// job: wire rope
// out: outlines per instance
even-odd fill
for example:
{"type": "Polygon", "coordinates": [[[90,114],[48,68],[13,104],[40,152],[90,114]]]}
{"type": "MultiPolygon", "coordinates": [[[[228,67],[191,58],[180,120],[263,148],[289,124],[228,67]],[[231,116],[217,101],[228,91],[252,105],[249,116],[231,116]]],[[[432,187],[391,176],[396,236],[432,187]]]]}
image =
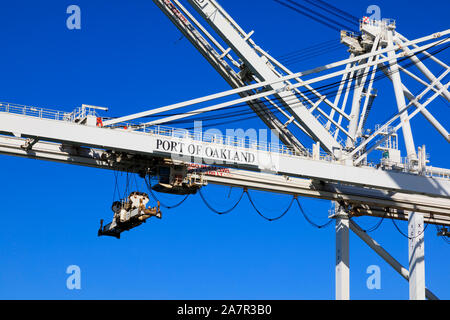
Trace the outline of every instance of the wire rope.
{"type": "Polygon", "coordinates": [[[330,225],[333,221],[332,219],[329,219],[329,221],[322,225],[317,224],[314,222],[308,217],[303,209],[303,208],[298,199],[297,197],[296,200],[296,201],[301,212],[304,217],[308,223],[309,223],[313,226],[319,229],[325,228],[330,225]]]}
{"type": "MultiPolygon", "coordinates": [[[[360,226],[360,228],[363,232],[368,233],[369,233],[373,232],[379,228],[387,215],[387,214],[386,210],[383,215],[379,221],[371,227],[367,229],[360,226]]],[[[353,220],[353,219],[349,214],[349,218],[352,222],[353,220]]],[[[359,227],[359,224],[358,225],[359,227]]]]}
{"type": "MultiPolygon", "coordinates": [[[[257,117],[252,110],[248,110],[241,112],[235,112],[222,115],[208,117],[206,121],[225,118],[241,116],[248,114],[253,114],[253,118],[257,117]]],[[[323,90],[329,90],[337,88],[344,81],[341,80],[331,83],[315,88],[316,91],[323,90]]],[[[199,111],[187,111],[189,112],[184,112],[160,115],[155,115],[144,117],[143,118],[159,117],[164,116],[187,115],[191,114],[194,115],[203,113],[199,111]]],[[[396,72],[401,72],[399,70],[393,72],[389,70],[387,75],[378,70],[377,71],[378,75],[374,78],[374,82],[383,79],[396,72]]],[[[221,108],[221,110],[211,111],[214,112],[244,107],[248,108],[248,103],[243,103],[221,108]]],[[[318,99],[315,93],[310,90],[304,90],[300,92],[308,98],[318,99]]],[[[278,113],[280,111],[266,101],[259,101],[271,111],[278,113]]],[[[196,119],[178,120],[168,122],[167,124],[177,124],[190,123],[196,119]]],[[[326,95],[329,99],[335,96],[339,90],[335,90],[327,92],[322,92],[322,95],[326,95]]],[[[298,98],[298,93],[287,95],[286,98],[291,98],[291,101],[298,98]]],[[[358,79],[367,75],[370,71],[366,72],[354,77],[358,79]]],[[[401,66],[406,69],[415,64],[413,63],[409,63],[401,66]]],[[[446,47],[435,52],[435,54],[447,49],[450,45],[447,45],[446,47]]],[[[397,63],[404,61],[409,58],[405,57],[398,60],[397,63]]],[[[354,90],[355,84],[353,81],[350,90],[354,90]]],[[[204,116],[198,120],[204,121],[205,117],[204,116]]],[[[292,109],[297,108],[301,106],[292,106],[292,109]]],[[[252,118],[250,117],[241,120],[246,120],[252,118]]],[[[428,59],[427,55],[423,60],[428,59]]],[[[441,43],[437,43],[435,46],[439,45],[441,43]]],[[[449,38],[441,40],[444,41],[449,38]]]]}
{"type": "Polygon", "coordinates": [[[395,227],[400,234],[404,237],[410,240],[412,240],[419,237],[419,236],[423,235],[428,227],[429,223],[426,223],[426,225],[422,231],[415,236],[414,237],[410,237],[402,231],[401,230],[395,221],[395,220],[392,216],[391,219],[395,227]]]}

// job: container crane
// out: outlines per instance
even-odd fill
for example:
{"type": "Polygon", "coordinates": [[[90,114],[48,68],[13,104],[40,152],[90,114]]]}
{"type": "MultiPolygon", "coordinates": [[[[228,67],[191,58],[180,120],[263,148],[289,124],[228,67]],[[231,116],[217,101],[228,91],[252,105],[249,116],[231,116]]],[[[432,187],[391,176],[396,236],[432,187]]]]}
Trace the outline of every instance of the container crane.
{"type": "MultiPolygon", "coordinates": [[[[450,169],[430,167],[425,146],[415,147],[410,120],[420,112],[449,143],[449,133],[427,108],[438,96],[450,102],[448,75],[450,67],[434,56],[434,52],[449,42],[450,29],[409,40],[396,31],[396,22],[390,19],[372,20],[365,17],[359,22],[361,35],[343,30],[340,35],[342,44],[348,47],[349,58],[301,72],[292,72],[260,47],[252,38],[254,31],[246,33],[215,0],[188,0],[189,4],[217,35],[212,35],[179,0],[152,0],[229,84],[230,90],[113,119],[100,116],[98,107],[84,105],[71,113],[6,103],[0,103],[0,153],[18,156],[135,173],[144,178],[156,176],[160,182],[153,188],[159,191],[178,194],[195,193],[208,183],[331,200],[337,205],[330,216],[336,220],[336,299],[349,299],[348,235],[350,229],[410,282],[410,295],[412,299],[436,298],[425,286],[424,274],[423,223],[450,226],[450,169]],[[216,135],[163,126],[168,123],[237,105],[246,103],[281,142],[262,142],[234,136],[216,135]],[[351,218],[363,215],[409,221],[410,273],[356,225],[351,218]],[[375,98],[381,93],[373,87],[380,70],[391,81],[395,95],[395,114],[367,134],[366,122],[368,115],[377,109],[375,98]],[[338,91],[334,97],[312,86],[326,84],[338,78],[338,91]],[[403,80],[404,74],[425,86],[418,95],[413,95],[403,80]],[[434,75],[422,60],[421,55],[444,68],[440,75],[434,75]],[[383,158],[375,165],[367,160],[368,155],[377,150],[383,151],[383,158]],[[415,65],[428,81],[423,80],[402,64],[405,60],[415,65]],[[404,149],[399,147],[397,131],[403,131],[404,149]],[[158,119],[139,123],[142,118],[159,115],[158,119]],[[177,114],[165,117],[162,113],[182,110],[177,114]],[[305,133],[301,138],[294,133],[297,129],[305,133]],[[197,109],[186,112],[189,107],[197,109]]],[[[162,218],[159,206],[147,208],[148,194],[131,193],[127,199],[113,204],[114,220],[105,226],[101,223],[99,234],[120,237],[121,232],[136,227],[151,217],[162,218]]]]}

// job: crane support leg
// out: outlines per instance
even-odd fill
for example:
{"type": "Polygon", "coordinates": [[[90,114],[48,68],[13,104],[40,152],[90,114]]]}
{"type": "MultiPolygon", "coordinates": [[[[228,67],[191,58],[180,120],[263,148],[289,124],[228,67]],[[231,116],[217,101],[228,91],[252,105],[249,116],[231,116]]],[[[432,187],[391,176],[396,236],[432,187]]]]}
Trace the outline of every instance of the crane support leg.
{"type": "MultiPolygon", "coordinates": [[[[350,229],[383,259],[396,271],[405,279],[409,282],[409,271],[404,267],[394,258],[379,244],[364,231],[354,221],[350,221],[350,229]]],[[[432,300],[439,300],[429,289],[425,288],[425,295],[427,299],[432,300]]]]}
{"type": "Polygon", "coordinates": [[[424,221],[423,214],[415,212],[410,212],[408,222],[409,262],[409,294],[410,300],[425,300],[425,271],[424,248],[424,221]]]}
{"type": "Polygon", "coordinates": [[[336,216],[336,223],[335,227],[336,235],[336,267],[335,271],[336,279],[336,300],[350,300],[350,281],[349,258],[349,222],[348,215],[344,211],[340,211],[336,216]]]}

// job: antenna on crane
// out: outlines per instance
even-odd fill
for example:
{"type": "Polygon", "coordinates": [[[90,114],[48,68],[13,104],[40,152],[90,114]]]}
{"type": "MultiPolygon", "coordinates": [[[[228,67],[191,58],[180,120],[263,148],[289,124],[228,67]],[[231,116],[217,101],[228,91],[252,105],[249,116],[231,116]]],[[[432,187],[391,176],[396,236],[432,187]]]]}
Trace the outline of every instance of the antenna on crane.
{"type": "Polygon", "coordinates": [[[82,108],[87,109],[91,109],[104,111],[108,111],[108,108],[106,107],[96,106],[92,105],[82,104],[82,108]]]}

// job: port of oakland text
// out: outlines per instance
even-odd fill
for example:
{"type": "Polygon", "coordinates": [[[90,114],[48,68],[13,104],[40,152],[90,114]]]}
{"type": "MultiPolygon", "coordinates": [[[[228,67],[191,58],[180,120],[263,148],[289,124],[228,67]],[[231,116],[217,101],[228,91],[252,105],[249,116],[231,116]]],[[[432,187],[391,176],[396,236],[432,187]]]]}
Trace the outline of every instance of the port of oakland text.
{"type": "Polygon", "coordinates": [[[156,148],[158,150],[173,153],[177,155],[186,155],[198,158],[220,160],[229,163],[237,163],[237,162],[249,164],[256,164],[256,156],[253,152],[237,150],[230,148],[212,146],[204,146],[199,144],[178,142],[169,140],[157,139],[156,148]]]}

